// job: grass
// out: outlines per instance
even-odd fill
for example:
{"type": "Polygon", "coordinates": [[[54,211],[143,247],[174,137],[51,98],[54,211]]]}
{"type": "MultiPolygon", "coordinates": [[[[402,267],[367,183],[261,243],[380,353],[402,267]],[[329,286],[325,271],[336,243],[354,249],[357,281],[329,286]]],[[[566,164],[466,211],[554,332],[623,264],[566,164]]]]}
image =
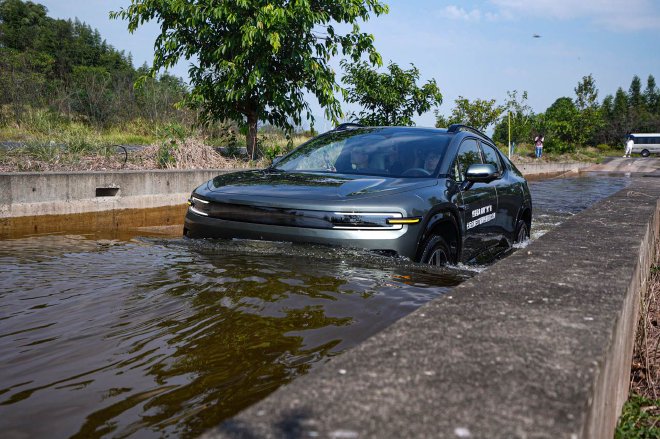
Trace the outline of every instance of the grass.
{"type": "Polygon", "coordinates": [[[656,439],[660,437],[660,400],[649,399],[639,395],[633,394],[629,399],[624,406],[623,411],[619,419],[619,423],[615,432],[615,439],[656,439]]]}
{"type": "MultiPolygon", "coordinates": [[[[618,148],[607,145],[602,145],[578,148],[575,152],[558,153],[550,151],[545,147],[541,159],[536,159],[534,145],[530,144],[517,144],[512,158],[514,162],[518,163],[537,162],[567,162],[572,161],[600,163],[607,157],[615,157],[623,155],[623,146],[618,148]]],[[[500,150],[505,154],[509,154],[506,146],[500,146],[500,150]]]]}
{"type": "Polygon", "coordinates": [[[213,128],[194,129],[175,123],[153,124],[140,118],[114,126],[102,128],[55,114],[45,109],[29,110],[24,113],[19,124],[4,116],[0,107],[0,141],[18,142],[20,146],[9,149],[0,148],[0,172],[79,171],[91,170],[168,168],[191,169],[225,167],[229,168],[266,167],[274,157],[281,155],[307,140],[309,136],[295,135],[289,140],[280,132],[272,128],[259,133],[258,139],[261,159],[253,162],[239,156],[240,147],[245,145],[244,137],[239,134],[228,124],[218,124],[213,128]],[[230,146],[236,154],[234,158],[224,159],[214,150],[213,146],[230,146]],[[117,145],[145,145],[139,152],[131,151],[125,164],[123,151],[117,145]]]}
{"type": "Polygon", "coordinates": [[[60,144],[67,144],[73,141],[80,140],[86,142],[90,147],[123,144],[151,144],[157,140],[157,126],[140,119],[110,127],[96,127],[81,121],[72,120],[58,115],[48,110],[40,109],[27,111],[19,123],[13,122],[0,123],[0,141],[8,141],[49,144],[53,143],[60,144]]]}
{"type": "Polygon", "coordinates": [[[615,434],[615,439],[650,438],[660,438],[660,432],[660,276],[660,245],[656,250],[656,264],[651,267],[648,287],[642,291],[640,306],[640,316],[635,336],[635,345],[631,368],[631,375],[630,396],[623,408],[615,434]]]}

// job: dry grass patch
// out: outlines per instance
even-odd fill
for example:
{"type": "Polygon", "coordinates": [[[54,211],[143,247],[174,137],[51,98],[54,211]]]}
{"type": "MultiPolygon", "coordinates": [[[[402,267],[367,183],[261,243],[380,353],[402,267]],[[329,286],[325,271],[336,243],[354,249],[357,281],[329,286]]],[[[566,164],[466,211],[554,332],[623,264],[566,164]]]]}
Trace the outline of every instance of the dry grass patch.
{"type": "Polygon", "coordinates": [[[191,137],[175,141],[149,145],[139,149],[131,149],[126,152],[121,148],[114,146],[98,146],[79,151],[73,151],[69,148],[44,144],[36,144],[0,152],[0,172],[61,172],[84,171],[135,170],[175,169],[233,169],[262,168],[268,166],[270,161],[265,158],[253,161],[237,158],[224,157],[200,139],[191,137]]]}

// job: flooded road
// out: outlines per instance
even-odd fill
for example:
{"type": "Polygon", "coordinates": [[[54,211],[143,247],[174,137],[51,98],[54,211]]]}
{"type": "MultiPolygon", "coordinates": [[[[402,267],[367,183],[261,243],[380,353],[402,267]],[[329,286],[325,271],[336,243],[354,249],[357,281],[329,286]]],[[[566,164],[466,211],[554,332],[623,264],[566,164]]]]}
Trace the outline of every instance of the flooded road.
{"type": "MultiPolygon", "coordinates": [[[[295,378],[363,340],[432,299],[440,296],[486,267],[456,267],[440,270],[403,260],[357,251],[312,246],[244,241],[192,241],[177,237],[146,236],[154,233],[131,234],[118,236],[103,234],[52,234],[0,241],[0,429],[5,437],[127,437],[189,437],[198,435],[295,378]]],[[[534,203],[533,239],[598,200],[626,186],[628,179],[601,176],[531,182],[534,203]]]]}

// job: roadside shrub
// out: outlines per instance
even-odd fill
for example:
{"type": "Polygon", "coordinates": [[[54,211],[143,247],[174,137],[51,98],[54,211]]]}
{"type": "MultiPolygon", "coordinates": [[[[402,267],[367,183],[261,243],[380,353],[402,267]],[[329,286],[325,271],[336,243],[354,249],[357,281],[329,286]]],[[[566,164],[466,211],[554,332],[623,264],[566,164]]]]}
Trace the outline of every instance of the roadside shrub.
{"type": "Polygon", "coordinates": [[[159,147],[156,154],[156,163],[159,168],[168,168],[176,166],[176,161],[175,154],[178,147],[175,141],[163,141],[159,147]]]}
{"type": "Polygon", "coordinates": [[[562,154],[575,152],[575,145],[554,137],[547,138],[546,136],[544,144],[544,152],[562,154]]]}
{"type": "Polygon", "coordinates": [[[260,149],[260,155],[264,157],[270,161],[271,162],[277,157],[282,155],[283,153],[283,148],[279,145],[275,145],[271,146],[267,146],[260,149]]]}
{"type": "Polygon", "coordinates": [[[159,136],[163,139],[156,153],[156,162],[159,168],[166,168],[175,167],[177,162],[177,153],[179,149],[179,144],[183,143],[188,133],[186,129],[180,124],[176,122],[164,125],[157,130],[159,136]]]}
{"type": "Polygon", "coordinates": [[[615,439],[639,438],[640,439],[660,437],[660,428],[658,425],[658,419],[660,415],[658,408],[659,400],[652,400],[639,395],[631,394],[630,399],[625,404],[615,432],[615,439]]]}

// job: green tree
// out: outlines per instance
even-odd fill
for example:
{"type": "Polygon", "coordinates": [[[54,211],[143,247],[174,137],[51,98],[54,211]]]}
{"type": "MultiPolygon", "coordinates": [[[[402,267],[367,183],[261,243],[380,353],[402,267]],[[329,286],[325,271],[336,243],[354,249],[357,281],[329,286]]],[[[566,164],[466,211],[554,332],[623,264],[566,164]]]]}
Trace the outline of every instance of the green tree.
{"type": "Polygon", "coordinates": [[[350,63],[342,60],[341,64],[346,73],[342,79],[347,85],[347,89],[344,94],[346,102],[359,104],[365,109],[359,113],[358,121],[363,124],[375,126],[392,125],[414,125],[412,118],[415,113],[419,115],[442,103],[442,95],[434,79],[430,80],[421,87],[416,86],[420,71],[413,65],[410,70],[404,70],[391,61],[387,68],[390,73],[380,73],[364,62],[350,63]]]}
{"type": "Polygon", "coordinates": [[[644,108],[644,101],[641,90],[641,80],[636,74],[632,80],[629,89],[629,104],[631,108],[640,111],[644,108]]]}
{"type": "Polygon", "coordinates": [[[257,122],[261,120],[289,130],[302,123],[301,114],[306,111],[307,118],[313,120],[309,104],[305,101],[304,91],[312,92],[329,118],[336,121],[341,115],[341,105],[334,93],[340,90],[328,61],[340,51],[357,62],[365,52],[372,64],[381,64],[381,58],[373,45],[373,36],[360,31],[357,20],[368,20],[371,12],[380,15],[388,12],[388,7],[377,0],[342,0],[288,1],[245,0],[235,1],[202,0],[195,2],[184,0],[132,0],[131,5],[111,14],[112,18],[125,18],[132,33],[145,21],[158,20],[161,34],[155,40],[155,56],[151,71],[152,76],[161,69],[171,67],[183,58],[197,57],[197,61],[189,70],[192,87],[187,103],[199,106],[203,120],[210,121],[228,119],[247,123],[246,141],[249,153],[253,156],[256,149],[257,122]],[[352,25],[345,35],[334,27],[338,22],[352,25]]]}
{"type": "Polygon", "coordinates": [[[623,137],[626,133],[630,133],[632,128],[629,112],[630,107],[628,97],[621,87],[619,87],[615,95],[613,105],[613,115],[612,124],[618,136],[623,137]]]}
{"type": "Polygon", "coordinates": [[[595,138],[597,143],[601,143],[614,144],[616,135],[613,128],[614,112],[614,96],[608,95],[604,98],[600,108],[600,113],[604,124],[595,132],[595,138]]]}
{"type": "Polygon", "coordinates": [[[647,111],[642,91],[641,79],[636,75],[632,79],[629,89],[628,94],[629,111],[628,114],[630,120],[631,128],[634,132],[643,131],[643,127],[645,123],[646,115],[647,111]]]}
{"type": "Polygon", "coordinates": [[[574,90],[576,95],[575,104],[578,111],[578,115],[576,119],[576,127],[575,140],[579,145],[595,144],[595,140],[596,132],[602,127],[604,123],[598,102],[598,91],[593,77],[590,73],[587,77],[585,75],[574,90]]]}
{"type": "Polygon", "coordinates": [[[24,2],[20,0],[0,0],[0,47],[15,49],[20,51],[24,51],[30,49],[36,49],[36,42],[42,35],[46,24],[49,19],[46,14],[47,9],[42,5],[31,2],[24,2]]]}
{"type": "Polygon", "coordinates": [[[650,112],[656,115],[660,115],[660,91],[657,86],[655,79],[653,75],[649,75],[647,81],[647,85],[643,95],[646,106],[650,112]]]}
{"type": "Polygon", "coordinates": [[[548,151],[567,152],[574,151],[576,142],[578,139],[577,121],[579,113],[572,99],[565,97],[561,97],[556,100],[546,111],[542,120],[541,132],[545,137],[545,142],[544,147],[547,147],[548,151]]]}
{"type": "Polygon", "coordinates": [[[503,116],[495,128],[493,135],[494,140],[501,143],[507,144],[509,137],[509,120],[508,113],[511,113],[511,140],[516,143],[528,141],[532,138],[531,131],[534,118],[534,114],[531,108],[527,103],[528,95],[524,90],[520,96],[516,89],[512,91],[507,91],[508,98],[505,102],[503,109],[503,116]]]}
{"type": "Polygon", "coordinates": [[[151,122],[160,122],[165,121],[174,117],[176,113],[175,104],[184,100],[187,94],[187,88],[184,82],[180,78],[167,74],[163,74],[158,78],[148,77],[136,91],[136,96],[137,102],[141,115],[151,122]]]}
{"type": "Polygon", "coordinates": [[[14,114],[15,122],[20,123],[21,117],[27,106],[33,106],[38,107],[46,104],[46,97],[48,93],[48,77],[51,73],[53,61],[48,55],[32,51],[24,52],[0,47],[0,105],[8,104],[14,114]]]}
{"type": "Polygon", "coordinates": [[[459,123],[468,125],[483,131],[497,121],[505,107],[497,106],[495,99],[488,100],[476,99],[472,102],[461,96],[455,100],[455,105],[449,118],[447,118],[436,111],[436,127],[446,127],[452,124],[459,123]]]}
{"type": "Polygon", "coordinates": [[[108,123],[115,110],[115,101],[112,89],[112,75],[103,68],[97,67],[78,66],[74,68],[73,74],[74,104],[75,111],[87,117],[92,122],[99,125],[103,125],[108,123]]]}
{"type": "Polygon", "coordinates": [[[575,104],[578,110],[582,111],[589,108],[593,108],[598,106],[598,90],[595,84],[595,80],[591,74],[584,76],[575,89],[576,97],[575,104]]]}
{"type": "Polygon", "coordinates": [[[46,54],[54,59],[55,63],[52,72],[56,78],[67,79],[75,66],[87,66],[102,67],[111,72],[118,70],[132,70],[132,66],[128,59],[122,52],[118,52],[104,41],[99,32],[88,25],[77,20],[57,20],[47,16],[47,10],[43,5],[17,0],[0,0],[0,46],[21,51],[32,51],[46,54]]]}

